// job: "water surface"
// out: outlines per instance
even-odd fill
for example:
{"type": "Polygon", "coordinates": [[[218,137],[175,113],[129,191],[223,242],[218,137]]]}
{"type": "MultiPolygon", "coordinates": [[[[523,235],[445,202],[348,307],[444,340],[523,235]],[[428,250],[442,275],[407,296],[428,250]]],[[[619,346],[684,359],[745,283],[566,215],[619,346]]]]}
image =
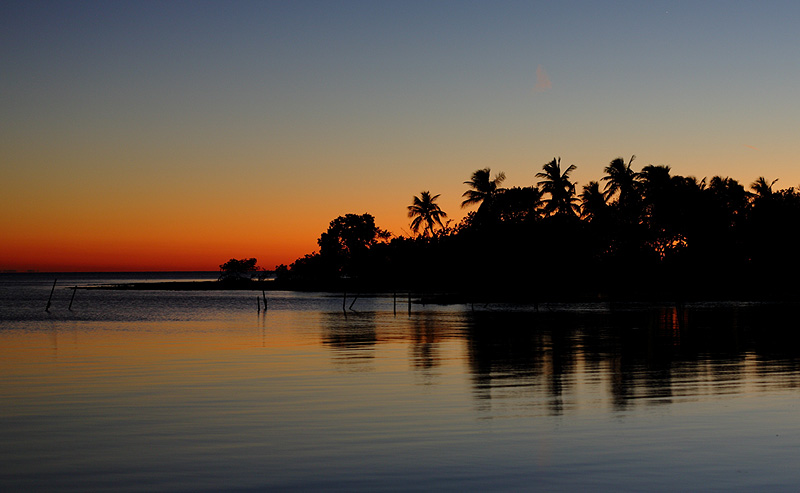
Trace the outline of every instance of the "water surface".
{"type": "Polygon", "coordinates": [[[409,315],[405,297],[360,298],[344,313],[340,296],[314,293],[267,292],[268,311],[258,311],[257,292],[180,292],[78,290],[73,300],[70,286],[99,282],[77,276],[59,281],[49,313],[44,310],[52,285],[52,276],[0,276],[0,484],[3,491],[238,491],[288,490],[395,491],[446,489],[571,491],[593,489],[621,491],[715,491],[792,490],[800,483],[798,405],[800,390],[796,306],[784,304],[609,305],[483,306],[425,306],[415,303],[409,315]]]}

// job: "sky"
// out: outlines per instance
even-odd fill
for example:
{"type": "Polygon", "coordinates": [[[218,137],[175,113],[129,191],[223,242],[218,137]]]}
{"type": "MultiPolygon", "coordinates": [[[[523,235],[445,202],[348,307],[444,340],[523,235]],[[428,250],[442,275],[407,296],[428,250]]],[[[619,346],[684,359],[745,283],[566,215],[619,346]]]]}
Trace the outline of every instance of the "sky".
{"type": "Polygon", "coordinates": [[[0,10],[0,270],[78,271],[215,270],[228,259],[256,257],[268,270],[317,250],[316,239],[338,215],[372,213],[378,226],[397,235],[410,235],[407,207],[422,190],[441,195],[438,202],[455,224],[467,211],[459,207],[471,172],[486,167],[506,173],[505,186],[533,186],[542,165],[556,157],[577,167],[572,176],[579,186],[603,177],[603,169],[613,158],[636,156],[633,168],[664,164],[680,175],[733,177],[747,186],[762,174],[782,188],[799,186],[800,128],[800,1],[386,1],[27,1],[4,0],[0,10]]]}

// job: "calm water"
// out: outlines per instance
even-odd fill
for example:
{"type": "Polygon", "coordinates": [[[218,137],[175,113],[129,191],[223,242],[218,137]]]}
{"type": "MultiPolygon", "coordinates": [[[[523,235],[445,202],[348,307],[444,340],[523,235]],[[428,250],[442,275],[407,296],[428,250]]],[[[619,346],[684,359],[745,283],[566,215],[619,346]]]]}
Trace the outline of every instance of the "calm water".
{"type": "Polygon", "coordinates": [[[0,491],[310,491],[508,490],[575,491],[796,491],[800,485],[800,333],[796,305],[730,304],[673,306],[589,305],[506,306],[413,306],[409,315],[405,297],[395,306],[391,297],[361,298],[345,316],[340,296],[268,292],[268,311],[258,312],[255,292],[181,292],[78,290],[69,311],[73,285],[158,278],[204,278],[200,275],[61,275],[49,314],[45,310],[54,275],[0,275],[0,491]]]}

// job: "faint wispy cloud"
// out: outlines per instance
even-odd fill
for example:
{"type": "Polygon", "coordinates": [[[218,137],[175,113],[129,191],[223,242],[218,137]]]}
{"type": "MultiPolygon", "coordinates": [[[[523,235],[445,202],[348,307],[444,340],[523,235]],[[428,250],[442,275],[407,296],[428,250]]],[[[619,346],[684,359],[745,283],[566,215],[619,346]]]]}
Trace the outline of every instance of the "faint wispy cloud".
{"type": "Polygon", "coordinates": [[[744,144],[744,146],[750,149],[757,150],[761,150],[756,147],[751,145],[744,144]]]}
{"type": "Polygon", "coordinates": [[[535,92],[542,92],[547,90],[551,88],[552,84],[547,74],[543,68],[542,65],[538,65],[536,71],[536,83],[533,90],[535,92]]]}

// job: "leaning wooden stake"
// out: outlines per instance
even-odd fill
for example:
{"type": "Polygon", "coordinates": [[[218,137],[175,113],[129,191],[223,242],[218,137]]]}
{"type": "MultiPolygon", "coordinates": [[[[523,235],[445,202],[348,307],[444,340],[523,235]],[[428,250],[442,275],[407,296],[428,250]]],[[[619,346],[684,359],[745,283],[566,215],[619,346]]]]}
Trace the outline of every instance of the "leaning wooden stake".
{"type": "Polygon", "coordinates": [[[261,308],[260,303],[260,299],[261,298],[257,297],[257,310],[260,314],[261,308]]]}
{"type": "Polygon", "coordinates": [[[267,300],[264,289],[263,291],[262,289],[263,302],[264,306],[264,310],[266,313],[267,309],[267,300]]]}
{"type": "Polygon", "coordinates": [[[72,311],[72,306],[75,296],[77,290],[77,286],[76,285],[73,289],[72,297],[71,298],[68,309],[70,311],[72,311]]]}
{"type": "Polygon", "coordinates": [[[51,305],[51,302],[54,291],[57,281],[55,278],[51,291],[46,307],[46,311],[49,312],[49,309],[51,305]]]}

